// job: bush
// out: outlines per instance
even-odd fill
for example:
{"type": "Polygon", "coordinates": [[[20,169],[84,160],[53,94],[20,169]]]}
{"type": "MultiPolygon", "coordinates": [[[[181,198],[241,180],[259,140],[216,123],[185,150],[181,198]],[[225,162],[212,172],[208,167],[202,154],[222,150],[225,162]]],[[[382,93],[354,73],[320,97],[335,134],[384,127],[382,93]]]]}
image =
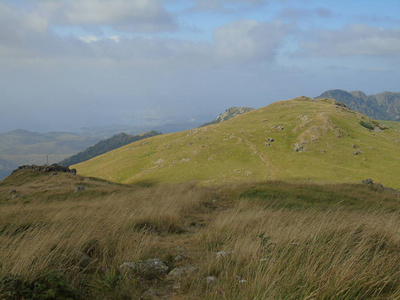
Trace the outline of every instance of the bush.
{"type": "Polygon", "coordinates": [[[63,274],[57,273],[51,273],[31,281],[25,281],[19,276],[9,276],[5,277],[0,280],[0,298],[3,299],[71,299],[78,299],[78,297],[74,290],[63,274]]]}
{"type": "Polygon", "coordinates": [[[374,130],[374,127],[371,122],[369,122],[361,120],[360,123],[360,125],[370,130],[374,130]]]}

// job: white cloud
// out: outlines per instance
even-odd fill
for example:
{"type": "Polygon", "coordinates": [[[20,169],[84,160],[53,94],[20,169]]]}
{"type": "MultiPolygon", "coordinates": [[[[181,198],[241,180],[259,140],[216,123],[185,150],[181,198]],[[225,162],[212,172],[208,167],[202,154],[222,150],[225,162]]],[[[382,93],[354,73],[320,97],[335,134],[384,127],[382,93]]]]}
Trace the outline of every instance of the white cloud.
{"type": "Polygon", "coordinates": [[[288,33],[289,29],[287,25],[279,22],[273,22],[267,23],[250,20],[242,20],[240,21],[236,21],[224,26],[222,26],[216,30],[214,36],[216,41],[217,53],[222,59],[245,60],[273,60],[279,47],[288,33]]]}
{"type": "Polygon", "coordinates": [[[338,30],[320,30],[316,32],[308,32],[304,38],[299,44],[300,50],[302,55],[309,56],[325,57],[353,55],[372,56],[400,56],[400,29],[387,29],[360,24],[350,25],[338,30]]]}
{"type": "MultiPolygon", "coordinates": [[[[194,5],[193,10],[206,11],[215,11],[234,12],[239,10],[255,9],[259,8],[264,5],[269,1],[267,0],[193,0],[194,5]]],[[[280,0],[273,0],[278,1],[280,0]]]]}
{"type": "Polygon", "coordinates": [[[120,30],[124,30],[140,32],[158,32],[174,30],[176,25],[171,14],[169,14],[159,2],[154,0],[81,0],[77,1],[67,1],[68,5],[68,10],[64,13],[69,24],[80,25],[88,24],[113,26],[120,30]]]}
{"type": "Polygon", "coordinates": [[[97,36],[88,35],[90,36],[85,36],[79,37],[80,40],[86,43],[90,44],[90,43],[99,41],[99,38],[95,37],[97,36]]]}

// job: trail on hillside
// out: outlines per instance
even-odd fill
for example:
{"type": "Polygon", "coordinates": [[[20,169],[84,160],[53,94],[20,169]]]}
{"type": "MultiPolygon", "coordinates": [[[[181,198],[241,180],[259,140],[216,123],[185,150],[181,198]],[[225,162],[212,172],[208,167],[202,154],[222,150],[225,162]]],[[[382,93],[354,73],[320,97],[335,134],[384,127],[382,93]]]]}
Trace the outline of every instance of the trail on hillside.
{"type": "Polygon", "coordinates": [[[267,169],[269,173],[269,178],[274,178],[274,177],[276,173],[276,169],[273,165],[269,159],[265,154],[258,151],[256,145],[247,139],[243,137],[239,137],[232,134],[219,131],[214,129],[215,128],[209,128],[213,131],[220,134],[238,139],[238,140],[242,140],[246,142],[246,143],[250,148],[252,152],[253,153],[263,162],[267,169]]]}

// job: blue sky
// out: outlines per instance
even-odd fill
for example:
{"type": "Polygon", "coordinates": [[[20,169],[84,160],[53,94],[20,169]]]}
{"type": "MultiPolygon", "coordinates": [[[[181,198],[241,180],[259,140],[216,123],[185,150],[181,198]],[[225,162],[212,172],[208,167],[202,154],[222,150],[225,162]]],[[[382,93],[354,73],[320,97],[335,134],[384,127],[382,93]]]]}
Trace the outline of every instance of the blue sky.
{"type": "Polygon", "coordinates": [[[292,98],[302,95],[313,97],[329,89],[361,90],[369,94],[387,91],[400,92],[400,2],[396,0],[373,1],[369,0],[294,0],[114,0],[0,0],[0,132],[21,128],[39,131],[75,131],[84,126],[178,122],[192,120],[209,121],[230,106],[248,106],[259,108],[274,101],[292,98]]]}

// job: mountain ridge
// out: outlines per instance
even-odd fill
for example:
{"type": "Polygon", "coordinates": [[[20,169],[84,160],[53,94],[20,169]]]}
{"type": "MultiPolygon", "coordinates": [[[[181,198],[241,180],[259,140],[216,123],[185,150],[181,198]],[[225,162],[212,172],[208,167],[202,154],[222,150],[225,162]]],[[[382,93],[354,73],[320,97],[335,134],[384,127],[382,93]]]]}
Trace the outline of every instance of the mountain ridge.
{"type": "Polygon", "coordinates": [[[121,183],[134,183],[145,181],[164,183],[182,182],[192,180],[208,183],[213,183],[242,180],[277,180],[352,183],[371,177],[388,186],[399,188],[399,183],[395,179],[400,166],[398,151],[400,140],[400,131],[383,126],[376,121],[360,113],[351,110],[342,104],[332,99],[321,99],[317,100],[305,97],[299,97],[291,100],[279,101],[267,106],[220,123],[182,132],[153,137],[142,141],[133,143],[83,163],[74,166],[82,175],[96,177],[121,183]]]}
{"type": "Polygon", "coordinates": [[[367,115],[372,118],[379,120],[389,120],[396,121],[400,120],[400,93],[389,92],[387,91],[373,95],[367,95],[361,91],[355,91],[349,92],[339,89],[324,91],[322,94],[313,99],[324,98],[331,98],[346,104],[352,109],[367,115]]]}
{"type": "Polygon", "coordinates": [[[65,166],[67,166],[85,161],[107,152],[123,146],[130,143],[146,138],[157,135],[162,133],[155,131],[148,132],[136,135],[131,135],[124,133],[117,134],[108,139],[102,140],[94,145],[89,147],[85,150],[63,160],[58,164],[65,166]]]}

